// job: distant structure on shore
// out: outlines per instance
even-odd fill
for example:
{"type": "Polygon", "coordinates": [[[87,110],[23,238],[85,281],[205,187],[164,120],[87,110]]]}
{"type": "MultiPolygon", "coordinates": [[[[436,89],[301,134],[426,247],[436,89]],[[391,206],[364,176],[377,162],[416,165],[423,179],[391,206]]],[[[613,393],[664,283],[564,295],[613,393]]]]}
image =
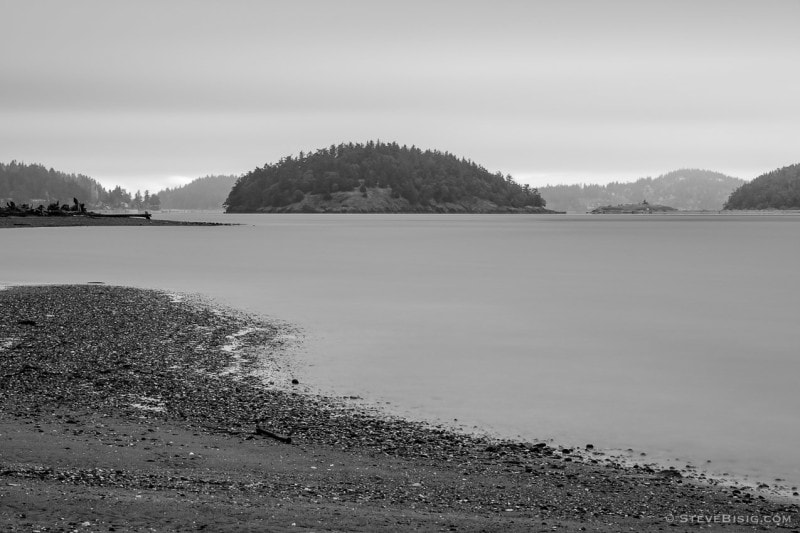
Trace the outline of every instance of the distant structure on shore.
{"type": "Polygon", "coordinates": [[[653,204],[668,205],[680,210],[703,211],[719,211],[732,191],[744,184],[744,180],[708,170],[683,169],[670,172],[656,178],[642,178],[634,182],[626,183],[613,182],[606,185],[549,185],[539,189],[549,208],[561,211],[585,213],[602,206],[625,204],[634,204],[644,198],[649,199],[653,204]]]}
{"type": "Polygon", "coordinates": [[[225,203],[229,213],[261,212],[266,213],[300,212],[371,213],[551,213],[536,188],[516,183],[511,176],[493,173],[473,162],[448,153],[372,141],[364,144],[342,144],[320,149],[313,153],[284,157],[277,163],[254,169],[236,182],[225,203]]]}

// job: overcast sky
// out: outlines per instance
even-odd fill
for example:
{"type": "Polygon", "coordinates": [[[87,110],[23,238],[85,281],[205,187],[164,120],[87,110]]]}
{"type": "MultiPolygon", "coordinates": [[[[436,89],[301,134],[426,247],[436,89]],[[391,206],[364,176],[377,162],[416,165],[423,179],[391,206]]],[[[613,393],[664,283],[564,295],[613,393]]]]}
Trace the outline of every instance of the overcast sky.
{"type": "Polygon", "coordinates": [[[156,190],[208,174],[239,174],[289,155],[343,142],[388,141],[448,151],[531,184],[625,181],[687,167],[715,170],[747,179],[800,159],[800,0],[528,1],[226,1],[0,0],[0,162],[19,160],[89,175],[107,186],[156,190]]]}

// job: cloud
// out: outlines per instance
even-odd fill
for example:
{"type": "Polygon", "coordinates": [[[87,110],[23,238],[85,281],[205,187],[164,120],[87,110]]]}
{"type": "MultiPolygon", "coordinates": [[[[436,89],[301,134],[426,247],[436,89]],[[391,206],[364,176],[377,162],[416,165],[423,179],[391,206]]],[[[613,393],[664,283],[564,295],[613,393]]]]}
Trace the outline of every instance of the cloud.
{"type": "Polygon", "coordinates": [[[202,175],[212,172],[240,172],[291,153],[335,143],[379,138],[456,152],[494,170],[517,171],[532,176],[545,172],[603,174],[693,164],[769,169],[793,154],[794,131],[800,120],[800,101],[795,94],[800,77],[795,65],[800,49],[800,34],[792,27],[800,14],[800,2],[776,0],[767,4],[735,1],[671,2],[409,2],[399,6],[354,2],[113,2],[10,2],[1,8],[10,22],[0,37],[0,49],[16,51],[0,55],[0,114],[0,157],[75,162],[77,171],[119,175],[202,175]]]}

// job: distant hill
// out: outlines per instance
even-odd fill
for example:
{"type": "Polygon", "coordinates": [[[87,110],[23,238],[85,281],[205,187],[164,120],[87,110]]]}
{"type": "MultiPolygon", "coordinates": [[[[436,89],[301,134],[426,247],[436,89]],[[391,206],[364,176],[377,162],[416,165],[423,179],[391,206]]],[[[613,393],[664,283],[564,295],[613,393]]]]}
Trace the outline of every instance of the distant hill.
{"type": "Polygon", "coordinates": [[[87,176],[80,174],[67,174],[39,164],[29,164],[13,161],[8,164],[0,163],[0,197],[5,205],[5,201],[14,201],[17,205],[27,204],[37,206],[41,204],[46,205],[52,202],[56,202],[72,204],[74,197],[88,206],[94,206],[100,204],[108,194],[98,182],[87,176]]]}
{"type": "Polygon", "coordinates": [[[762,175],[749,182],[742,185],[730,194],[729,198],[724,207],[729,210],[742,209],[800,209],[800,164],[790,165],[762,175]]]}
{"type": "Polygon", "coordinates": [[[161,190],[157,193],[162,209],[203,210],[222,209],[225,201],[237,180],[237,176],[229,175],[203,176],[183,186],[161,190]]]}
{"type": "Polygon", "coordinates": [[[388,143],[370,141],[365,144],[339,144],[311,153],[285,157],[277,163],[257,168],[238,179],[225,202],[228,212],[460,212],[478,213],[499,212],[546,212],[545,203],[536,189],[517,184],[510,176],[490,172],[473,162],[451,154],[388,143]]]}
{"type": "Polygon", "coordinates": [[[606,185],[561,185],[541,187],[539,191],[549,207],[559,211],[587,212],[602,206],[624,204],[636,204],[645,200],[654,204],[661,204],[670,206],[680,210],[720,210],[733,190],[745,183],[742,179],[732,177],[712,171],[693,169],[683,169],[667,173],[654,179],[649,177],[629,183],[612,182],[606,185]]]}

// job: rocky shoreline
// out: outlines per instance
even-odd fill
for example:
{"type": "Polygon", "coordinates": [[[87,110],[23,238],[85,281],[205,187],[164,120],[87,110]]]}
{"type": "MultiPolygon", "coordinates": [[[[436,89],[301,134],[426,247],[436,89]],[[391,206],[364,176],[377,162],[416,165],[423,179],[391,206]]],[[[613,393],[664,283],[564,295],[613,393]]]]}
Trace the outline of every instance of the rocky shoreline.
{"type": "Polygon", "coordinates": [[[798,503],[745,487],[716,486],[651,466],[626,467],[589,449],[579,450],[460,434],[447,429],[379,415],[335,399],[306,394],[293,382],[292,361],[284,347],[293,335],[290,326],[230,312],[163,292],[99,285],[14,287],[0,291],[0,529],[8,531],[175,531],[204,529],[215,531],[579,531],[694,531],[700,527],[727,531],[800,530],[798,503]]]}

